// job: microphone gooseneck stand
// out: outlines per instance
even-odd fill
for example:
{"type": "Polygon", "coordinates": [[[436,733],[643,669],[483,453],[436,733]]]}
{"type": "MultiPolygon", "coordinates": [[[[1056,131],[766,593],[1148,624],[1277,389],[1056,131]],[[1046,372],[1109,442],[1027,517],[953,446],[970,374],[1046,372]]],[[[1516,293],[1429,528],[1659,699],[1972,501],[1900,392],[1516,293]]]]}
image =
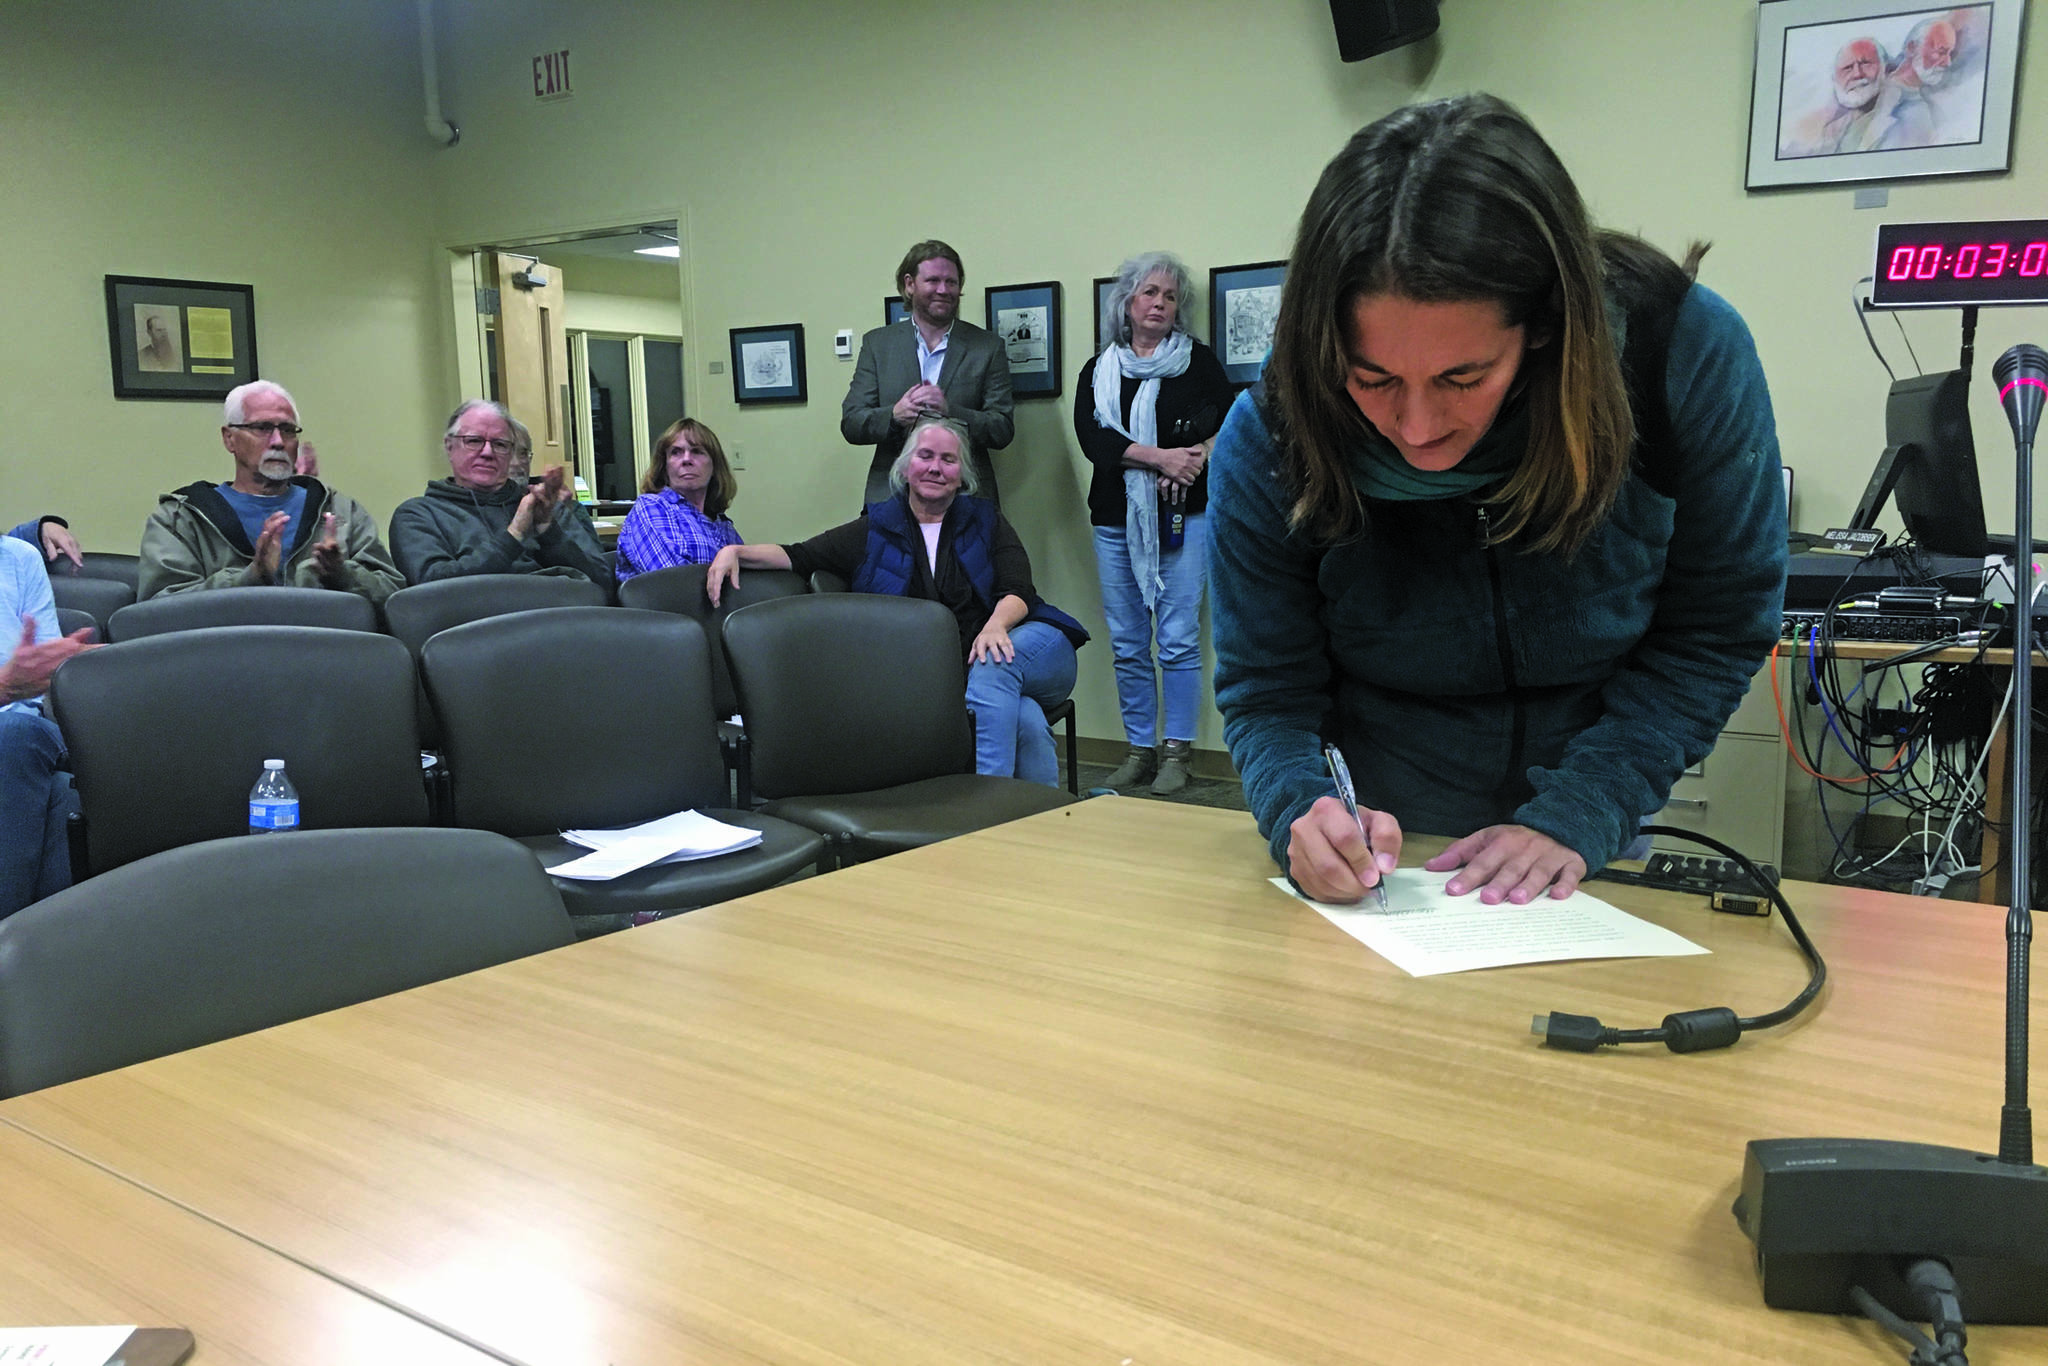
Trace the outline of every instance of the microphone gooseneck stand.
{"type": "Polygon", "coordinates": [[[1747,1144],[1742,1184],[1733,1212],[1750,1241],[1767,1306],[1825,1313],[1865,1313],[1910,1344],[1914,1364],[1967,1366],[1965,1316],[1977,1323],[2048,1324],[2048,1169],[2035,1165],[2027,1091],[2031,868],[2030,732],[2032,725],[2033,600],[2031,459],[2034,435],[2048,391],[2048,352],[2023,344],[2000,355],[1992,370],[2016,445],[2016,550],[2012,761],[2011,903],[2008,911],[2005,1086],[1998,1156],[1921,1143],[1831,1138],[1758,1139],[1747,1144]],[[1930,1323],[1933,1336],[1921,1333],[1914,1322],[1930,1323]]]}

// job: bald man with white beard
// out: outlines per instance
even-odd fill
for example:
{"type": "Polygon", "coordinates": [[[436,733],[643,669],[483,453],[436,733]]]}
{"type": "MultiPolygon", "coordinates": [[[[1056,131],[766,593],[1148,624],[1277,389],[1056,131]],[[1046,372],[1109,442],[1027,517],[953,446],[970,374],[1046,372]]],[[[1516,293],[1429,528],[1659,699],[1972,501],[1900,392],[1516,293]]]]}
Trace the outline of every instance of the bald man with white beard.
{"type": "Polygon", "coordinates": [[[1886,81],[1886,59],[1882,48],[1872,38],[1860,37],[1844,45],[1836,55],[1833,73],[1833,98],[1829,107],[1811,112],[1795,123],[1786,141],[1785,153],[1796,156],[1816,156],[1872,150],[1876,138],[1890,125],[1890,110],[1901,94],[1886,81]]]}
{"type": "Polygon", "coordinates": [[[1902,54],[1888,84],[1889,120],[1877,133],[1876,146],[1882,149],[1927,146],[1956,139],[1941,136],[1938,93],[1950,83],[1959,43],[1956,27],[1945,18],[1921,20],[1908,35],[1902,54]]]}

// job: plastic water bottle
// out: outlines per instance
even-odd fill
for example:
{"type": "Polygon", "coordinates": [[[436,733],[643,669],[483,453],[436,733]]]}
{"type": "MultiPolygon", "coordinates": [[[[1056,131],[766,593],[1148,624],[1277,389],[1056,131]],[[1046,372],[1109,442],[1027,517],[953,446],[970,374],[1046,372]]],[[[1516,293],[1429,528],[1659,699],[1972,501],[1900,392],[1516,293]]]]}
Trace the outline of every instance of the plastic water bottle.
{"type": "Polygon", "coordinates": [[[281,759],[266,759],[264,769],[249,796],[249,833],[264,834],[298,829],[299,824],[299,801],[298,794],[285,773],[285,762],[281,759]]]}

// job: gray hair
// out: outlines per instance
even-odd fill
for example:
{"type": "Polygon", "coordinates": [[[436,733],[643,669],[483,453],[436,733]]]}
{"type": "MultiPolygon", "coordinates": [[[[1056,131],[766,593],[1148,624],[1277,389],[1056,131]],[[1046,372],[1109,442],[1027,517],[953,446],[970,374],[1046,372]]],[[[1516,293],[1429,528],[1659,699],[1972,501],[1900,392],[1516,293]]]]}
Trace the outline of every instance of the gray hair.
{"type": "Polygon", "coordinates": [[[890,468],[889,484],[893,493],[900,496],[906,492],[908,465],[917,447],[919,435],[930,428],[942,429],[955,435],[959,444],[962,479],[959,493],[971,497],[978,493],[979,480],[972,458],[972,445],[965,426],[953,418],[927,415],[919,420],[907,431],[902,451],[890,468]]]}
{"type": "Polygon", "coordinates": [[[455,428],[468,413],[478,409],[488,409],[510,428],[515,426],[515,420],[504,405],[496,401],[484,399],[467,399],[460,404],[449,417],[444,434],[444,442],[455,434],[455,428]]]}
{"type": "Polygon", "coordinates": [[[1172,331],[1187,333],[1187,311],[1192,300],[1193,284],[1187,268],[1175,255],[1164,251],[1152,251],[1130,258],[1121,265],[1105,305],[1098,344],[1103,350],[1112,345],[1129,345],[1133,335],[1128,309],[1129,301],[1150,275],[1159,274],[1169,277],[1176,291],[1177,303],[1172,331]]]}
{"type": "Polygon", "coordinates": [[[299,412],[295,400],[281,385],[259,378],[230,390],[225,399],[223,410],[223,425],[236,425],[246,421],[246,404],[249,399],[266,393],[275,395],[291,406],[295,415],[299,412]]]}
{"type": "Polygon", "coordinates": [[[529,477],[532,454],[532,440],[530,431],[520,419],[507,417],[514,445],[508,464],[508,479],[523,479],[529,477]]]}

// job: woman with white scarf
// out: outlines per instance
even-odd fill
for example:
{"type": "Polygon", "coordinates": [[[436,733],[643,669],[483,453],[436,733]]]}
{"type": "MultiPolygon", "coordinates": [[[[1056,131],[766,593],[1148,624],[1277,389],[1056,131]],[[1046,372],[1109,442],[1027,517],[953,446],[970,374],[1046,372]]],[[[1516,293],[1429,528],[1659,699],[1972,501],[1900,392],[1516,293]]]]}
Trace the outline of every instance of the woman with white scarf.
{"type": "Polygon", "coordinates": [[[1131,751],[1106,782],[1114,788],[1150,782],[1153,795],[1167,795],[1184,788],[1202,693],[1199,622],[1204,586],[1208,450],[1235,394],[1213,350],[1188,336],[1182,311],[1192,292],[1188,270],[1170,253],[1151,251],[1123,263],[1104,309],[1102,351],[1082,368],[1076,390],[1074,429],[1094,468],[1089,506],[1122,717],[1131,751]],[[1164,736],[1160,737],[1160,692],[1164,693],[1164,736]],[[1158,676],[1152,649],[1156,631],[1158,676]]]}

